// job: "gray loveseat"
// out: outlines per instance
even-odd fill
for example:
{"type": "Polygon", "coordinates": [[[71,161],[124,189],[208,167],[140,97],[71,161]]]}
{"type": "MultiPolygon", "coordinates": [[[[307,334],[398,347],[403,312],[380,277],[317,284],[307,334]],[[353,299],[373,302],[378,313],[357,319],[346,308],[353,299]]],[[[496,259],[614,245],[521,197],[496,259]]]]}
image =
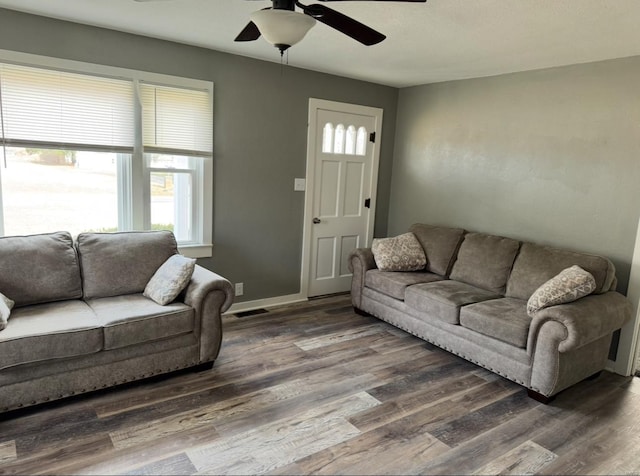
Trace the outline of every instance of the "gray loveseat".
{"type": "Polygon", "coordinates": [[[349,258],[349,265],[353,273],[351,293],[353,306],[358,311],[372,315],[524,386],[532,398],[545,402],[562,390],[601,371],[606,364],[613,332],[621,327],[630,316],[631,308],[625,297],[615,291],[616,280],[614,265],[604,257],[564,250],[487,234],[467,232],[461,229],[417,224],[409,228],[425,251],[426,269],[409,272],[385,271],[378,270],[371,248],[354,249],[349,258]],[[547,307],[536,312],[532,316],[527,313],[527,301],[538,287],[565,269],[577,265],[592,274],[595,281],[595,292],[573,302],[547,307]]]}
{"type": "Polygon", "coordinates": [[[175,301],[167,305],[160,305],[142,294],[148,281],[168,258],[179,252],[172,232],[80,233],[75,244],[67,231],[48,234],[0,238],[0,291],[15,302],[5,329],[0,331],[0,411],[7,411],[193,366],[210,367],[218,354],[222,338],[221,315],[231,304],[234,297],[231,284],[225,279],[197,265],[189,283],[175,301]]]}

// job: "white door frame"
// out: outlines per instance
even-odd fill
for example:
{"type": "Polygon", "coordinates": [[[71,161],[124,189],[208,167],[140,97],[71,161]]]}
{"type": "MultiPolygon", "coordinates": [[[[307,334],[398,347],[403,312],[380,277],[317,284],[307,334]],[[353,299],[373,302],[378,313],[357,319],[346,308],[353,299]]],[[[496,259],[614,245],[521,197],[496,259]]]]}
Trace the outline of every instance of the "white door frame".
{"type": "Polygon", "coordinates": [[[368,227],[365,243],[360,246],[370,246],[374,229],[377,192],[377,185],[379,164],[381,133],[383,110],[379,108],[350,104],[313,98],[309,98],[309,105],[306,173],[306,184],[304,214],[301,274],[301,294],[307,299],[309,294],[309,282],[311,251],[311,238],[312,228],[315,170],[315,158],[317,130],[317,109],[334,109],[346,113],[373,116],[377,118],[375,128],[375,137],[371,175],[371,205],[369,210],[368,227]]]}
{"type": "Polygon", "coordinates": [[[632,319],[622,328],[618,348],[617,360],[613,364],[612,368],[615,373],[626,376],[630,376],[634,369],[640,329],[640,220],[638,224],[635,246],[632,261],[627,296],[632,306],[632,319]]]}

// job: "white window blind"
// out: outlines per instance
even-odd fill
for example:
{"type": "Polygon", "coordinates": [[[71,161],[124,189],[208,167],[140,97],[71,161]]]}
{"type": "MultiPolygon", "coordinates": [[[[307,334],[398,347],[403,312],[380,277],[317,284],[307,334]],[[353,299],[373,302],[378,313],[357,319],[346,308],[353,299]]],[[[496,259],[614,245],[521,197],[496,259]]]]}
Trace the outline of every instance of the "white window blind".
{"type": "Polygon", "coordinates": [[[5,51],[0,51],[0,235],[7,231],[38,228],[35,232],[47,231],[51,228],[75,230],[98,229],[145,230],[161,225],[174,230],[183,252],[193,257],[211,256],[213,167],[213,83],[204,81],[5,51]],[[89,203],[100,219],[95,226],[84,213],[68,213],[70,203],[89,203]],[[65,197],[52,214],[50,199],[60,191],[59,183],[65,183],[65,197]],[[33,193],[26,178],[33,179],[33,193]],[[79,185],[78,189],[70,190],[70,184],[79,185]],[[29,189],[28,199],[24,199],[25,189],[29,189]],[[77,222],[76,216],[86,217],[77,222]]]}
{"type": "Polygon", "coordinates": [[[44,69],[2,64],[0,68],[0,79],[4,141],[7,145],[22,146],[38,146],[63,149],[67,148],[110,151],[132,151],[134,143],[134,104],[133,83],[129,81],[44,69]]]}
{"type": "Polygon", "coordinates": [[[146,152],[173,153],[181,153],[187,155],[208,157],[212,155],[212,140],[213,135],[212,126],[213,117],[210,92],[169,87],[144,83],[139,85],[142,105],[143,125],[143,142],[146,152]]]}

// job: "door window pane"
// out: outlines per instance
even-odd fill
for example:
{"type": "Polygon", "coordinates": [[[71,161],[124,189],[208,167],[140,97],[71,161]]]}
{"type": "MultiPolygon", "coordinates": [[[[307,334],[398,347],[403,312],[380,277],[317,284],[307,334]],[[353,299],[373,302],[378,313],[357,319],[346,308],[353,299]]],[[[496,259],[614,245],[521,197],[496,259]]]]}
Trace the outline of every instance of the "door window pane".
{"type": "Polygon", "coordinates": [[[332,153],[333,145],[333,135],[334,129],[332,123],[326,123],[323,129],[323,134],[322,153],[332,153]]]}
{"type": "Polygon", "coordinates": [[[346,151],[345,149],[347,155],[354,155],[356,147],[356,130],[354,126],[350,125],[347,129],[346,134],[346,151]]]}
{"type": "Polygon", "coordinates": [[[357,155],[362,156],[366,155],[366,142],[367,132],[364,127],[360,127],[357,132],[356,153],[357,155]]]}
{"type": "Polygon", "coordinates": [[[338,124],[335,131],[335,135],[334,154],[343,154],[345,146],[345,129],[342,124],[338,124]]]}

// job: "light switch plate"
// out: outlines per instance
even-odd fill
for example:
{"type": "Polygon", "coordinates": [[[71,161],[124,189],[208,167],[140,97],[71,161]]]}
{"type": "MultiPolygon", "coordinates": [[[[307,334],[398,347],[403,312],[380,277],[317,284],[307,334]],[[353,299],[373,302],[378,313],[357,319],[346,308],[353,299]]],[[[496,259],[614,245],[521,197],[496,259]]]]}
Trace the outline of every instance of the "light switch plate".
{"type": "Polygon", "coordinates": [[[294,191],[305,191],[306,189],[306,179],[302,178],[295,178],[294,181],[294,191]]]}

